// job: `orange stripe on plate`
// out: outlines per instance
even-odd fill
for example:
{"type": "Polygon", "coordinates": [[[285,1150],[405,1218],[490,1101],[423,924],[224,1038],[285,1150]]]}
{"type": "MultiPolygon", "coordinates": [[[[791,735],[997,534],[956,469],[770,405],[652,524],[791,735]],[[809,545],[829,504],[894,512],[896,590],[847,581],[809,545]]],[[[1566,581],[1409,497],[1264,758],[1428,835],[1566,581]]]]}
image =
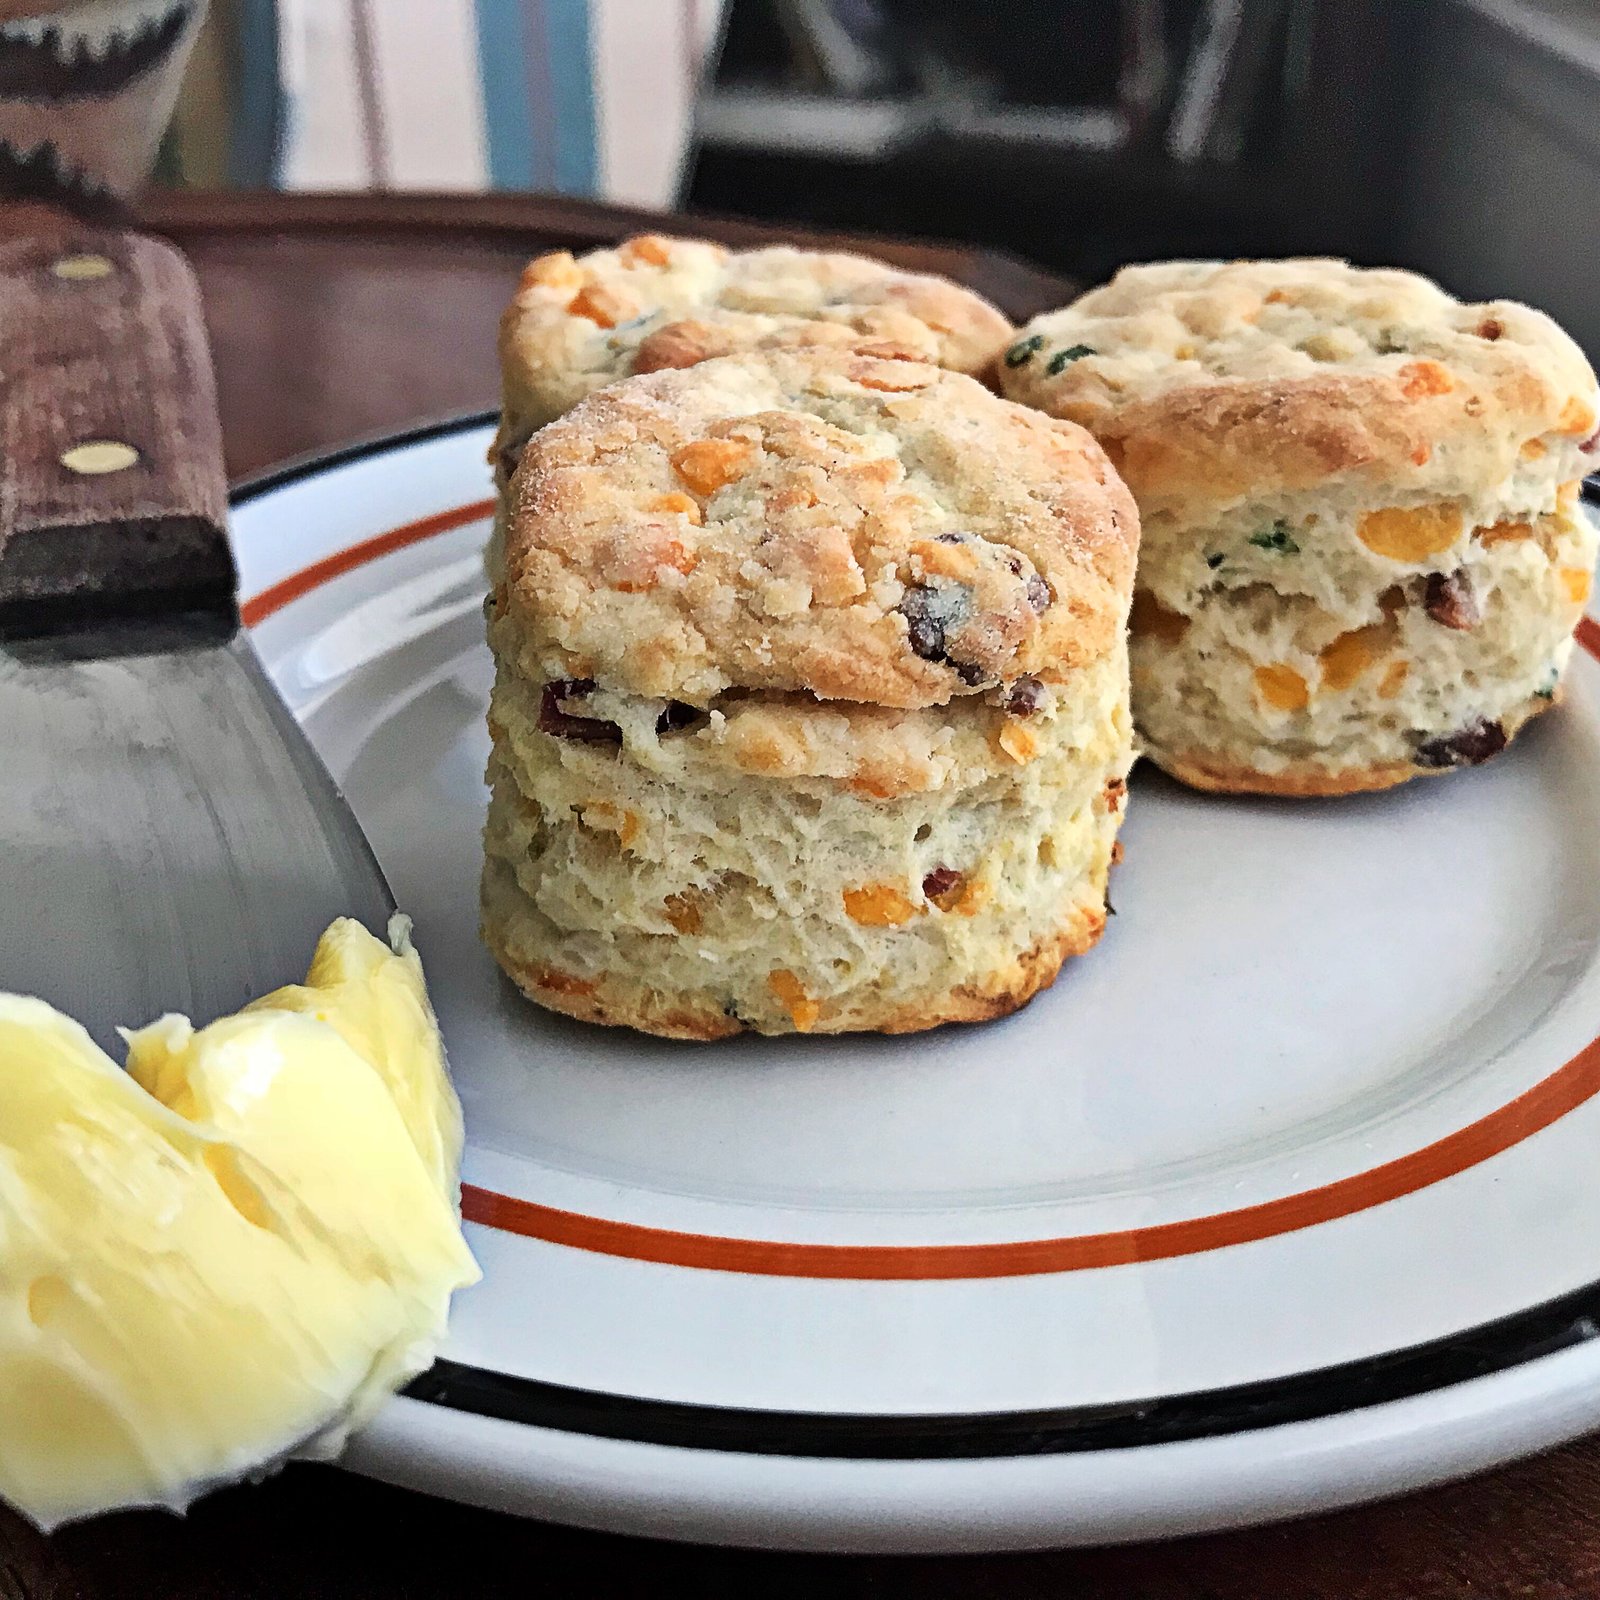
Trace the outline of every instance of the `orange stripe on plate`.
{"type": "MultiPolygon", "coordinates": [[[[1600,1092],[1600,1040],[1596,1040],[1556,1072],[1506,1105],[1419,1151],[1316,1189],[1210,1216],[1144,1227],[1044,1240],[962,1245],[844,1246],[744,1239],[648,1227],[562,1210],[463,1184],[462,1209],[465,1220],[511,1234],[627,1259],[745,1274],[829,1279],[956,1280],[1066,1272],[1178,1257],[1274,1237],[1370,1209],[1462,1173],[1533,1136],[1600,1092]]],[[[270,587],[240,607],[245,625],[253,625],[337,576],[391,552],[491,514],[494,501],[484,500],[411,523],[340,552],[270,587]]],[[[1586,615],[1576,625],[1577,642],[1600,661],[1600,622],[1586,615]]]]}
{"type": "Polygon", "coordinates": [[[1518,1144],[1600,1092],[1600,1041],[1596,1041],[1554,1074],[1499,1110],[1419,1151],[1323,1187],[1249,1207],[1179,1222],[1055,1239],[984,1244],[908,1246],[841,1246],[740,1239],[651,1228],[568,1212],[465,1185],[462,1192],[464,1218],[505,1232],[629,1259],[749,1274],[834,1279],[921,1280],[971,1279],[1067,1272],[1189,1255],[1276,1236],[1347,1216],[1413,1193],[1466,1170],[1518,1144]]]}
{"type": "Polygon", "coordinates": [[[242,623],[252,628],[282,608],[333,579],[392,552],[493,514],[494,500],[486,499],[420,519],[352,546],[295,573],[241,604],[242,623]]]}
{"type": "Polygon", "coordinates": [[[1600,661],[1600,621],[1586,614],[1580,618],[1576,628],[1576,637],[1579,644],[1592,656],[1600,661]]]}

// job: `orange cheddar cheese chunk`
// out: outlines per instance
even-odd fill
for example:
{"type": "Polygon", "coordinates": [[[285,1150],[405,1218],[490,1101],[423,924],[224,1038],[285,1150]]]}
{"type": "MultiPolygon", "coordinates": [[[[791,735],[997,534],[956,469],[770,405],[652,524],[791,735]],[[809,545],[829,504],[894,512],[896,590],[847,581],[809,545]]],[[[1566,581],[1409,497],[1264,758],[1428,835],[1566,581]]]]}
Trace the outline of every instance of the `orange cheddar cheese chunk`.
{"type": "Polygon", "coordinates": [[[1309,686],[1305,678],[1294,669],[1281,663],[1258,667],[1253,674],[1257,691],[1265,702],[1277,709],[1292,712],[1304,710],[1309,702],[1309,686]]]}
{"type": "Polygon", "coordinates": [[[1453,504],[1441,503],[1411,508],[1387,508],[1363,514],[1357,525],[1357,537],[1374,553],[1395,561],[1422,562],[1447,549],[1461,536],[1463,517],[1460,508],[1453,504]]]}

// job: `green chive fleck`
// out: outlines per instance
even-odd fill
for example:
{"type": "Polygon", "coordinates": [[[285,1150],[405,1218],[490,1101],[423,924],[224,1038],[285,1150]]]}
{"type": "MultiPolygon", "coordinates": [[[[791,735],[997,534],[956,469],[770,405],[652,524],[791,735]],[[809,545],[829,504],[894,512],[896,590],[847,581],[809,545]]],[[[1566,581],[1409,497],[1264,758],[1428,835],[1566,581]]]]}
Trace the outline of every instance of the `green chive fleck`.
{"type": "Polygon", "coordinates": [[[1299,552],[1299,547],[1290,534],[1288,526],[1281,521],[1276,523],[1269,529],[1260,531],[1250,537],[1248,543],[1255,547],[1284,554],[1294,554],[1299,552]]]}
{"type": "Polygon", "coordinates": [[[1036,334],[1012,346],[1006,353],[1004,359],[1007,366],[1012,368],[1022,365],[1044,345],[1044,335],[1036,334]]]}
{"type": "Polygon", "coordinates": [[[1545,681],[1536,691],[1536,697],[1546,700],[1553,700],[1559,680],[1559,670],[1552,668],[1545,681]]]}
{"type": "Polygon", "coordinates": [[[1078,344],[1058,351],[1052,356],[1047,366],[1047,374],[1053,376],[1062,372],[1068,364],[1084,357],[1097,354],[1093,348],[1084,344],[1078,344]]]}
{"type": "Polygon", "coordinates": [[[1212,570],[1218,569],[1225,562],[1225,554],[1221,552],[1208,553],[1205,558],[1207,566],[1212,570]]]}

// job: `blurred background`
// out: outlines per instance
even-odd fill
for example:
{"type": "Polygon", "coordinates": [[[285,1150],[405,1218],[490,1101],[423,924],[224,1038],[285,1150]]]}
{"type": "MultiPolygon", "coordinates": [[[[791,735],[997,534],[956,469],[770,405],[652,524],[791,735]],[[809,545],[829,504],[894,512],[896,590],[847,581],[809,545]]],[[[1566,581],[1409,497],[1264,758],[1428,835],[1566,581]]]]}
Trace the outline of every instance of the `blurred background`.
{"type": "Polygon", "coordinates": [[[535,189],[767,219],[963,240],[1018,253],[1085,283],[1129,260],[1166,256],[1323,252],[1421,267],[1464,295],[1511,294],[1546,306],[1600,353],[1600,302],[1590,269],[1600,238],[1600,6],[1593,0],[216,0],[194,52],[160,170],[163,183],[326,189],[535,189]]]}
{"type": "Polygon", "coordinates": [[[183,73],[175,117],[160,142],[157,183],[187,189],[554,193],[749,218],[964,241],[1027,258],[1081,284],[1100,280],[1125,260],[1316,252],[1421,267],[1464,296],[1513,295],[1547,307],[1600,355],[1600,302],[1589,266],[1600,250],[1600,0],[211,0],[4,0],[0,0],[0,100],[16,121],[0,129],[14,187],[44,184],[37,152],[18,158],[45,99],[69,82],[88,84],[82,127],[114,192],[142,172],[183,73]],[[114,91],[168,79],[141,135],[114,91]]]}

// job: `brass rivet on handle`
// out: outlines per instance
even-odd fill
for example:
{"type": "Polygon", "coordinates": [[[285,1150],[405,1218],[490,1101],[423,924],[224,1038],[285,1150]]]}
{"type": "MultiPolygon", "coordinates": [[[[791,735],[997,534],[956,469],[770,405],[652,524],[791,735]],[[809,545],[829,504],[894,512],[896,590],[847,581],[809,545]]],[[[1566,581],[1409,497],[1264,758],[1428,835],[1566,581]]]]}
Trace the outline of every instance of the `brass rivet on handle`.
{"type": "Polygon", "coordinates": [[[61,257],[51,264],[50,271],[59,279],[70,281],[85,281],[103,278],[112,274],[115,270],[114,264],[108,257],[93,253],[83,253],[61,257]]]}
{"type": "Polygon", "coordinates": [[[139,451],[124,442],[109,440],[90,440],[69,448],[60,455],[59,462],[70,471],[82,475],[100,475],[118,472],[134,465],[140,460],[139,451]]]}

